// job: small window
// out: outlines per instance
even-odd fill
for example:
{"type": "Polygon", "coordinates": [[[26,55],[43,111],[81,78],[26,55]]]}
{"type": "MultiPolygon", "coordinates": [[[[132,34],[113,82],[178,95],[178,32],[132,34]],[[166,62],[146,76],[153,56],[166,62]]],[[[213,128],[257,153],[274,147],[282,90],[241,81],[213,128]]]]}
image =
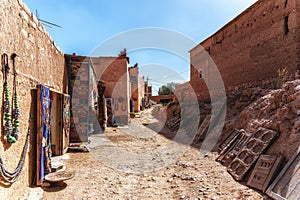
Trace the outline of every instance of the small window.
{"type": "Polygon", "coordinates": [[[289,32],[289,25],[288,27],[289,16],[288,15],[284,17],[284,30],[286,36],[289,32]]]}
{"type": "Polygon", "coordinates": [[[204,49],[208,52],[209,55],[211,53],[210,48],[210,47],[204,49]]]}
{"type": "Polygon", "coordinates": [[[203,78],[203,74],[202,70],[200,70],[199,75],[200,78],[203,78]]]}
{"type": "Polygon", "coordinates": [[[132,76],[130,77],[131,81],[130,79],[131,83],[136,83],[137,81],[137,77],[136,76],[132,76]]]}
{"type": "Polygon", "coordinates": [[[285,3],[284,8],[286,8],[288,3],[288,0],[286,0],[285,3]]]}

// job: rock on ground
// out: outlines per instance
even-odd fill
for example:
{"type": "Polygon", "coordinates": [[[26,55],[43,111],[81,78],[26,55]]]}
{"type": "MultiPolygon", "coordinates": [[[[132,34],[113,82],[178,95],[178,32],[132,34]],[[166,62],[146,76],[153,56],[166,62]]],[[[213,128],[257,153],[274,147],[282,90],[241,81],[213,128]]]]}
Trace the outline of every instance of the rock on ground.
{"type": "Polygon", "coordinates": [[[261,195],[255,191],[237,182],[226,172],[226,168],[214,161],[217,155],[213,153],[209,153],[203,154],[197,149],[181,144],[176,143],[164,137],[141,125],[145,121],[150,124],[153,119],[151,115],[151,110],[147,110],[142,113],[138,119],[133,119],[128,127],[118,128],[109,128],[105,134],[90,136],[90,153],[68,153],[70,158],[64,161],[68,170],[75,170],[75,177],[60,184],[43,188],[43,199],[129,199],[205,199],[218,199],[222,200],[227,199],[264,199],[261,195]]]}

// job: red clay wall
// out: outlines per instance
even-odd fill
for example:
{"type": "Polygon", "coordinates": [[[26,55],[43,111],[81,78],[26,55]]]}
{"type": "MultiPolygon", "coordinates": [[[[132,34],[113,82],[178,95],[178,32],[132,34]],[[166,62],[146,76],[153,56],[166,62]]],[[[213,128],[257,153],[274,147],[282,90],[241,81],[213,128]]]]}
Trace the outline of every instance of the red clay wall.
{"type": "Polygon", "coordinates": [[[114,111],[117,121],[121,124],[128,124],[129,106],[129,85],[128,68],[129,58],[125,56],[120,57],[106,57],[92,58],[91,60],[96,74],[96,78],[105,81],[106,84],[105,97],[114,99],[114,111]]]}
{"type": "Polygon", "coordinates": [[[130,67],[129,70],[130,87],[130,93],[131,97],[134,101],[134,112],[139,112],[139,93],[138,86],[139,80],[138,71],[138,67],[130,67]]]}
{"type": "Polygon", "coordinates": [[[131,97],[134,101],[134,112],[139,112],[142,105],[145,94],[145,87],[144,78],[139,76],[138,66],[134,66],[129,68],[130,89],[130,93],[131,97]]]}
{"type": "Polygon", "coordinates": [[[191,66],[191,83],[200,97],[204,86],[203,81],[199,78],[199,74],[196,69],[203,71],[203,77],[209,73],[210,67],[206,64],[207,60],[199,60],[201,56],[202,50],[201,45],[208,52],[217,66],[222,76],[225,87],[239,85],[245,83],[249,83],[264,79],[277,77],[277,70],[281,68],[287,67],[290,74],[295,73],[300,67],[300,52],[299,48],[300,34],[300,26],[299,19],[300,13],[299,0],[260,0],[245,11],[232,21],[226,25],[216,33],[201,43],[190,51],[191,63],[196,66],[191,66]]]}
{"type": "Polygon", "coordinates": [[[170,95],[163,95],[155,96],[151,96],[151,100],[157,103],[159,103],[165,101],[172,101],[174,99],[174,95],[172,94],[170,95]]]}
{"type": "MultiPolygon", "coordinates": [[[[58,48],[43,27],[23,3],[21,0],[2,0],[0,6],[0,29],[1,55],[6,52],[9,56],[15,52],[18,56],[16,60],[17,82],[17,90],[19,97],[19,105],[21,113],[20,126],[21,134],[17,143],[10,145],[4,140],[1,131],[0,150],[0,156],[3,160],[5,167],[12,172],[16,167],[19,161],[24,144],[28,126],[28,117],[30,112],[35,117],[36,106],[34,92],[31,90],[36,88],[36,84],[40,83],[61,92],[67,92],[67,84],[62,80],[67,77],[64,65],[64,58],[63,54],[58,48]]],[[[17,199],[24,194],[24,199],[26,199],[25,193],[28,188],[33,176],[34,156],[35,142],[34,137],[36,133],[35,127],[31,125],[31,142],[29,152],[27,155],[25,165],[20,177],[12,186],[6,187],[3,181],[0,178],[0,193],[1,199],[17,199]]],[[[0,103],[2,106],[3,76],[2,69],[0,72],[0,103]]],[[[9,90],[12,91],[12,81],[13,75],[10,73],[8,82],[10,86],[9,90]]],[[[10,59],[9,63],[12,69],[12,63],[10,59]]],[[[34,124],[36,119],[34,118],[31,123],[34,124]]],[[[1,113],[3,112],[1,105],[1,113]]]]}

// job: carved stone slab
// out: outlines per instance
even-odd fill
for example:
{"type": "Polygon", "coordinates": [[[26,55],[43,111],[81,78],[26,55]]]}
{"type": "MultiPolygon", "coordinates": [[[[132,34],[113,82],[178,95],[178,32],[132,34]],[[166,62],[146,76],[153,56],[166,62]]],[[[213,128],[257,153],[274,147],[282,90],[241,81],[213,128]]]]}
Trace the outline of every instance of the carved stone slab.
{"type": "Polygon", "coordinates": [[[261,127],[256,131],[238,153],[237,155],[229,165],[228,167],[228,171],[237,181],[241,181],[242,180],[244,176],[256,161],[260,155],[269,145],[278,134],[278,133],[272,130],[266,129],[261,127]]]}
{"type": "Polygon", "coordinates": [[[194,138],[194,141],[197,142],[204,140],[205,136],[210,124],[211,115],[207,115],[201,124],[197,132],[197,133],[194,138]]]}
{"type": "Polygon", "coordinates": [[[239,130],[235,129],[225,138],[225,140],[219,145],[218,149],[220,153],[221,152],[227,148],[234,140],[235,142],[236,137],[242,133],[239,130]]]}
{"type": "Polygon", "coordinates": [[[291,200],[299,200],[300,198],[300,148],[299,146],[298,150],[288,162],[280,173],[268,189],[266,193],[271,197],[276,200],[282,200],[286,199],[291,200]]]}
{"type": "Polygon", "coordinates": [[[226,148],[224,148],[217,159],[222,165],[227,166],[228,166],[237,155],[240,150],[244,147],[250,137],[249,134],[242,130],[240,130],[236,137],[233,138],[229,143],[226,148]]]}
{"type": "Polygon", "coordinates": [[[166,125],[169,129],[174,130],[178,130],[178,129],[180,125],[181,118],[179,117],[175,117],[173,118],[169,121],[166,123],[166,125]]]}
{"type": "Polygon", "coordinates": [[[258,160],[247,182],[247,185],[262,191],[265,192],[271,181],[273,181],[275,175],[277,175],[278,171],[282,164],[284,159],[283,156],[271,155],[261,155],[258,160]]]}

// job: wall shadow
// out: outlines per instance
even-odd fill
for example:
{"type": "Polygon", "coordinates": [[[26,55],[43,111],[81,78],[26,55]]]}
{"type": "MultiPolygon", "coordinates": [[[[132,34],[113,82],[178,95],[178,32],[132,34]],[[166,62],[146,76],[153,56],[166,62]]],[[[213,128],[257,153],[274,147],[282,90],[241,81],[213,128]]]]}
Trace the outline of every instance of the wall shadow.
{"type": "Polygon", "coordinates": [[[28,174],[28,182],[30,187],[35,185],[36,177],[36,160],[37,154],[36,150],[37,134],[37,127],[36,123],[37,119],[37,89],[32,89],[31,92],[31,99],[30,112],[31,120],[29,125],[30,131],[30,140],[28,156],[29,161],[28,174]]]}

